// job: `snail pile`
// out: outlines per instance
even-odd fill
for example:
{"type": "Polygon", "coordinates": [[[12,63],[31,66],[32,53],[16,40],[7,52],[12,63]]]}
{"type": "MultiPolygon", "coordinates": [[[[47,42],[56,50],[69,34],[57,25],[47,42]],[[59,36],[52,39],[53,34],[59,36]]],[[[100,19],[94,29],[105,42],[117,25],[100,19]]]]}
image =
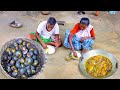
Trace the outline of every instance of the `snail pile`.
{"type": "Polygon", "coordinates": [[[19,79],[26,79],[31,77],[39,72],[40,72],[42,65],[41,67],[40,58],[41,60],[39,53],[39,52],[35,45],[34,45],[27,41],[21,39],[17,39],[13,44],[11,44],[6,48],[1,57],[1,64],[3,68],[11,77],[19,79]]]}

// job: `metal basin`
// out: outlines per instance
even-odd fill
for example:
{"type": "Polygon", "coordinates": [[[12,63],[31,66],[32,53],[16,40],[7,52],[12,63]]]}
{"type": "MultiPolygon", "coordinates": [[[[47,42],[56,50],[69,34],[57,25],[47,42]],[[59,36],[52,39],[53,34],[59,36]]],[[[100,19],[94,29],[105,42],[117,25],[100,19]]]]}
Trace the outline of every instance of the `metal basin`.
{"type": "Polygon", "coordinates": [[[18,78],[11,77],[4,69],[1,64],[1,57],[4,51],[5,49],[6,51],[6,49],[10,44],[14,43],[17,39],[21,39],[25,41],[29,42],[34,45],[35,45],[39,52],[39,56],[41,57],[40,60],[41,67],[40,72],[39,71],[36,75],[32,75],[34,76],[27,78],[30,79],[34,79],[37,75],[41,73],[45,67],[45,66],[47,59],[46,54],[44,54],[44,49],[41,47],[43,46],[41,46],[36,42],[32,40],[28,39],[24,37],[18,37],[20,38],[16,38],[11,40],[7,42],[3,45],[1,50],[0,53],[0,67],[2,70],[3,74],[4,74],[10,79],[16,79],[18,78]]]}
{"type": "Polygon", "coordinates": [[[81,59],[79,64],[80,66],[79,65],[81,72],[82,70],[82,72],[87,78],[94,79],[100,79],[109,77],[113,75],[116,71],[118,67],[118,63],[116,59],[112,54],[107,52],[103,50],[92,50],[90,51],[89,51],[83,55],[83,59],[81,59]],[[110,59],[108,60],[110,60],[112,64],[112,68],[111,72],[107,75],[103,77],[99,78],[96,78],[91,76],[86,72],[86,68],[85,65],[87,60],[91,57],[96,56],[97,55],[101,55],[106,57],[110,59]]]}

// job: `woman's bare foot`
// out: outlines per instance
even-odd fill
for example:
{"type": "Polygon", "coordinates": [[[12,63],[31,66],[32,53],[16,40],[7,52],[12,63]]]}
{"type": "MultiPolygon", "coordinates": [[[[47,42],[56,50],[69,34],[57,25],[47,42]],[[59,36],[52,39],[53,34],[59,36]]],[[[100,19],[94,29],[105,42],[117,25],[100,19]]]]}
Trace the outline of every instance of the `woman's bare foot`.
{"type": "Polygon", "coordinates": [[[83,59],[84,52],[85,53],[88,51],[86,49],[82,49],[81,54],[81,59],[83,59]]]}
{"type": "Polygon", "coordinates": [[[82,49],[82,52],[83,54],[87,52],[87,50],[86,49],[82,49]]]}

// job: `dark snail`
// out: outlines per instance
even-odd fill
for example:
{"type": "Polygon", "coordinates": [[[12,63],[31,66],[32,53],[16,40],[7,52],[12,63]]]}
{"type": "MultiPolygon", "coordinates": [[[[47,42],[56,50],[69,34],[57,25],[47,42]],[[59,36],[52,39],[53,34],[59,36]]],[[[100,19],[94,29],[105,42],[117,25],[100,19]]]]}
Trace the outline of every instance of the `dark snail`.
{"type": "Polygon", "coordinates": [[[40,56],[38,56],[39,54],[38,50],[35,45],[34,45],[29,42],[25,41],[21,39],[19,39],[17,40],[6,48],[1,57],[1,64],[3,68],[7,73],[8,74],[12,77],[22,79],[26,79],[31,77],[39,72],[40,72],[41,68],[41,64],[40,64],[39,60],[41,60],[40,56]]]}

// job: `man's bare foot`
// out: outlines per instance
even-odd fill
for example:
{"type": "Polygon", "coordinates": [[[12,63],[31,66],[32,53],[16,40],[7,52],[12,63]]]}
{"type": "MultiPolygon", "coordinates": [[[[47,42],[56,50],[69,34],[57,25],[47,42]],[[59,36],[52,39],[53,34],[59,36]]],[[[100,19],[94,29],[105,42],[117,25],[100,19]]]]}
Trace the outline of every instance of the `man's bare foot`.
{"type": "Polygon", "coordinates": [[[62,45],[62,37],[60,35],[59,38],[58,47],[61,47],[62,45]]]}
{"type": "Polygon", "coordinates": [[[62,46],[62,42],[60,41],[57,43],[55,43],[56,48],[61,47],[62,46]]]}
{"type": "Polygon", "coordinates": [[[35,40],[36,38],[36,36],[32,34],[28,34],[27,37],[29,39],[35,40]]]}
{"type": "Polygon", "coordinates": [[[63,46],[62,45],[62,41],[59,41],[59,47],[63,46]]]}

